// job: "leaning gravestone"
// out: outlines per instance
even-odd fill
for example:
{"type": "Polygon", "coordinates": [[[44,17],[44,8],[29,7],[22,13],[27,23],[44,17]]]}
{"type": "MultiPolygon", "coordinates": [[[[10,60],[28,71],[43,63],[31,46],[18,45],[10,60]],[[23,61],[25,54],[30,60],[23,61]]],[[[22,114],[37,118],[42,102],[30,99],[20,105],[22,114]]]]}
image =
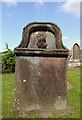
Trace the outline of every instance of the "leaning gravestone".
{"type": "Polygon", "coordinates": [[[73,60],[79,60],[80,58],[80,48],[78,44],[76,42],[73,46],[73,60]]]}
{"type": "Polygon", "coordinates": [[[36,23],[31,23],[24,27],[23,30],[22,36],[22,40],[19,46],[15,48],[16,60],[16,72],[15,91],[15,108],[17,112],[19,112],[20,115],[26,115],[29,111],[34,110],[39,110],[37,111],[41,113],[45,113],[49,111],[53,111],[56,109],[66,109],[66,68],[68,53],[68,49],[65,49],[67,48],[63,46],[62,41],[62,35],[59,27],[55,24],[51,23],[47,23],[35,22],[36,23]]]}

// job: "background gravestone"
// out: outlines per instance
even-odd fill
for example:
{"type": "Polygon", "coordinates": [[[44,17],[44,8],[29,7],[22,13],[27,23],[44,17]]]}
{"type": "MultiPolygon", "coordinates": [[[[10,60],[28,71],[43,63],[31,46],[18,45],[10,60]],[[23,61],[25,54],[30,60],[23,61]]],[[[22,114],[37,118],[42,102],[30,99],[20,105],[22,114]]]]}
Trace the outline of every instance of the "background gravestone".
{"type": "Polygon", "coordinates": [[[68,53],[68,49],[62,45],[62,36],[60,28],[55,24],[51,23],[45,23],[37,22],[39,23],[34,22],[36,23],[31,23],[24,27],[23,30],[22,36],[22,40],[19,46],[15,48],[16,60],[16,72],[15,91],[15,108],[17,112],[19,112],[20,115],[27,115],[28,111],[35,110],[39,110],[37,111],[41,113],[52,112],[56,110],[54,109],[66,109],[66,84],[66,68],[68,53]]]}
{"type": "Polygon", "coordinates": [[[82,64],[82,50],[81,50],[79,45],[77,44],[79,43],[75,43],[72,48],[69,52],[68,63],[68,67],[80,67],[82,64]]]}
{"type": "Polygon", "coordinates": [[[73,60],[76,60],[74,59],[79,60],[80,58],[80,48],[78,44],[76,42],[73,46],[73,60]]]}

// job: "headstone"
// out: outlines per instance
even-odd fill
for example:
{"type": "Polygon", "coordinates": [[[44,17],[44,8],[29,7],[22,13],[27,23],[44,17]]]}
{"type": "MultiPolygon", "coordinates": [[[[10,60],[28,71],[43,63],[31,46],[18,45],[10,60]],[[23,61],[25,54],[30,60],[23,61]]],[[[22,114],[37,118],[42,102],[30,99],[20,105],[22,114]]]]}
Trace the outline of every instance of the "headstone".
{"type": "Polygon", "coordinates": [[[82,50],[81,50],[79,45],[76,43],[75,43],[72,48],[73,49],[69,52],[69,56],[68,59],[69,57],[68,63],[68,67],[80,67],[82,64],[82,59],[81,55],[82,57],[81,52],[82,50]]]}
{"type": "Polygon", "coordinates": [[[80,58],[80,48],[78,44],[76,42],[73,46],[73,60],[79,60],[80,58]]]}
{"type": "Polygon", "coordinates": [[[15,48],[16,60],[16,72],[15,91],[15,108],[17,112],[19,112],[20,115],[27,115],[28,112],[32,110],[38,110],[39,113],[43,113],[42,115],[45,113],[50,111],[51,112],[56,110],[57,109],[66,109],[66,88],[67,90],[66,81],[66,69],[68,53],[68,49],[62,45],[62,36],[60,28],[55,24],[51,23],[37,22],[38,23],[34,22],[36,23],[31,23],[24,27],[23,29],[22,40],[19,46],[15,48]]]}

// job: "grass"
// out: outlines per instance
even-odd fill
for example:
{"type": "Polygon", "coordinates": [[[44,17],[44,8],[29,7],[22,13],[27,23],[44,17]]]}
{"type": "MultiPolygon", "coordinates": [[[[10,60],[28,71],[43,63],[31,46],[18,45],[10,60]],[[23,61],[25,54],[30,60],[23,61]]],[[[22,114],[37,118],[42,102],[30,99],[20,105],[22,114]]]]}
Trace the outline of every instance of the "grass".
{"type": "MultiPolygon", "coordinates": [[[[64,110],[63,114],[60,114],[60,112],[52,114],[51,118],[62,118],[60,117],[65,118],[80,118],[80,69],[78,68],[74,69],[69,69],[67,73],[67,77],[69,82],[73,87],[67,91],[67,107],[68,105],[71,109],[72,107],[74,108],[70,111],[69,109],[69,113],[68,111],[66,114],[64,110]]],[[[3,74],[2,77],[2,113],[4,118],[15,118],[19,116],[15,113],[14,108],[14,85],[15,75],[13,74],[3,74]]],[[[36,118],[36,116],[40,117],[37,115],[39,114],[33,111],[31,112],[29,112],[29,116],[30,118],[33,117],[34,119],[34,115],[36,118]]],[[[1,78],[1,74],[0,76],[1,78]]]]}
{"type": "Polygon", "coordinates": [[[80,118],[80,69],[78,68],[71,68],[73,69],[69,69],[67,73],[67,81],[69,81],[69,82],[72,86],[72,88],[68,90],[67,91],[67,101],[68,111],[70,112],[65,113],[65,110],[64,112],[63,110],[61,115],[59,111],[59,113],[55,113],[55,114],[51,116],[55,118],[61,117],[59,118],[63,117],[64,118],[80,118]],[[71,109],[73,110],[70,110],[71,109]]]}
{"type": "Polygon", "coordinates": [[[3,74],[2,77],[2,116],[6,118],[8,117],[12,118],[16,116],[16,114],[14,110],[14,87],[15,75],[13,74],[3,74]]]}
{"type": "Polygon", "coordinates": [[[74,106],[74,110],[70,113],[69,112],[68,117],[76,118],[74,117],[80,118],[80,69],[71,69],[73,70],[69,70],[68,73],[68,78],[69,82],[73,85],[73,89],[68,90],[67,97],[67,104],[71,106],[74,106]]]}

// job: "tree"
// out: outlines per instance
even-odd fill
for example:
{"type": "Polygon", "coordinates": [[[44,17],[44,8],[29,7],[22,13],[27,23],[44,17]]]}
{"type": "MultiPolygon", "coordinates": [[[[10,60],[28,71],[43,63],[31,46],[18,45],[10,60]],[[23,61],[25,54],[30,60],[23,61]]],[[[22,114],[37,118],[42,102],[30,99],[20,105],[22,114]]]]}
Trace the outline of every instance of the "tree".
{"type": "Polygon", "coordinates": [[[9,50],[8,45],[8,43],[5,43],[6,47],[6,50],[9,50]]]}
{"type": "Polygon", "coordinates": [[[2,71],[6,70],[10,72],[14,72],[15,70],[15,55],[13,51],[12,50],[9,50],[5,51],[2,55],[2,71]]]}

